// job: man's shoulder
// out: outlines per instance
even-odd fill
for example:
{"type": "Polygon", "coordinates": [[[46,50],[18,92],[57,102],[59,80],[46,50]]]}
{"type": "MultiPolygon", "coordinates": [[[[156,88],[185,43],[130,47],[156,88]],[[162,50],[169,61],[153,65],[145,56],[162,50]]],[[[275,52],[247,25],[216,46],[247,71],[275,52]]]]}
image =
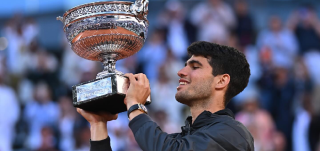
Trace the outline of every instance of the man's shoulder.
{"type": "Polygon", "coordinates": [[[225,115],[221,115],[218,120],[206,126],[202,129],[216,141],[220,143],[219,144],[231,145],[231,144],[236,147],[239,146],[246,144],[247,147],[252,148],[253,148],[253,138],[250,133],[244,125],[238,121],[234,120],[232,117],[225,115]]]}
{"type": "Polygon", "coordinates": [[[243,124],[238,121],[237,121],[231,117],[230,117],[226,115],[220,115],[220,117],[216,120],[212,121],[212,123],[204,127],[204,129],[206,129],[210,131],[213,130],[217,133],[222,133],[229,132],[236,133],[234,132],[241,133],[247,133],[251,134],[249,132],[243,124]],[[218,130],[220,131],[217,131],[218,130]]]}

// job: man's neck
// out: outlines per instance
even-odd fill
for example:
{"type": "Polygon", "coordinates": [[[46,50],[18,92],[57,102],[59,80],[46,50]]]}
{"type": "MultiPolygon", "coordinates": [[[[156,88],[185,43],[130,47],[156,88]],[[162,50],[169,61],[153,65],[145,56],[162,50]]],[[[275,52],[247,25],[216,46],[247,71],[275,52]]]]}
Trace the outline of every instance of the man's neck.
{"type": "Polygon", "coordinates": [[[190,107],[190,110],[192,118],[192,125],[196,119],[202,112],[207,111],[211,111],[209,112],[214,113],[221,110],[225,109],[225,107],[221,105],[219,105],[209,104],[205,106],[197,105],[190,107]]]}

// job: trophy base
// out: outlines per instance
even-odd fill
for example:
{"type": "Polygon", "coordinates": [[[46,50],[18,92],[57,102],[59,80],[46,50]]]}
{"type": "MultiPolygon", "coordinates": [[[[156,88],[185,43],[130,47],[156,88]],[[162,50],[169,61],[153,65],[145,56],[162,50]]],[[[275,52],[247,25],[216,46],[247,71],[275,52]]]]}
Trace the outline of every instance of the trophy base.
{"type": "MultiPolygon", "coordinates": [[[[110,113],[115,114],[122,112],[127,111],[126,105],[124,104],[125,92],[126,88],[125,87],[126,77],[116,74],[111,74],[111,75],[101,78],[76,85],[72,87],[73,99],[73,106],[83,109],[88,111],[95,112],[105,111],[110,113]]],[[[151,103],[150,96],[149,96],[145,104],[147,105],[151,103]]]]}

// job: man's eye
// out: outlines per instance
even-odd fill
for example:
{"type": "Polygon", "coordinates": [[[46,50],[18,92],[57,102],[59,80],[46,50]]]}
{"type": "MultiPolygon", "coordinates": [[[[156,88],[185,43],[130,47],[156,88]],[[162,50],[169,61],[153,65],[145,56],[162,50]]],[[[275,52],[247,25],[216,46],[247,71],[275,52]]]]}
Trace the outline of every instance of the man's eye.
{"type": "Polygon", "coordinates": [[[200,67],[193,66],[192,68],[194,69],[198,69],[200,67]]]}

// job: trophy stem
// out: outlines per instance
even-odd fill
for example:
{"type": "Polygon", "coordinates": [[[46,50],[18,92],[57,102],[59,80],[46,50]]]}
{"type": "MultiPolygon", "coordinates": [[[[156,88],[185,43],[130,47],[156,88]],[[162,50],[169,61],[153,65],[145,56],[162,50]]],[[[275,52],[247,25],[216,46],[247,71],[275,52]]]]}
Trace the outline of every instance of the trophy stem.
{"type": "Polygon", "coordinates": [[[102,71],[110,73],[115,73],[115,67],[116,61],[113,59],[107,59],[103,62],[104,68],[104,70],[102,71]]]}
{"type": "Polygon", "coordinates": [[[104,67],[103,72],[98,73],[97,77],[96,77],[97,79],[112,75],[112,74],[116,74],[115,66],[116,62],[116,59],[114,59],[118,56],[115,54],[105,54],[107,55],[102,55],[100,59],[103,64],[104,67]]]}

